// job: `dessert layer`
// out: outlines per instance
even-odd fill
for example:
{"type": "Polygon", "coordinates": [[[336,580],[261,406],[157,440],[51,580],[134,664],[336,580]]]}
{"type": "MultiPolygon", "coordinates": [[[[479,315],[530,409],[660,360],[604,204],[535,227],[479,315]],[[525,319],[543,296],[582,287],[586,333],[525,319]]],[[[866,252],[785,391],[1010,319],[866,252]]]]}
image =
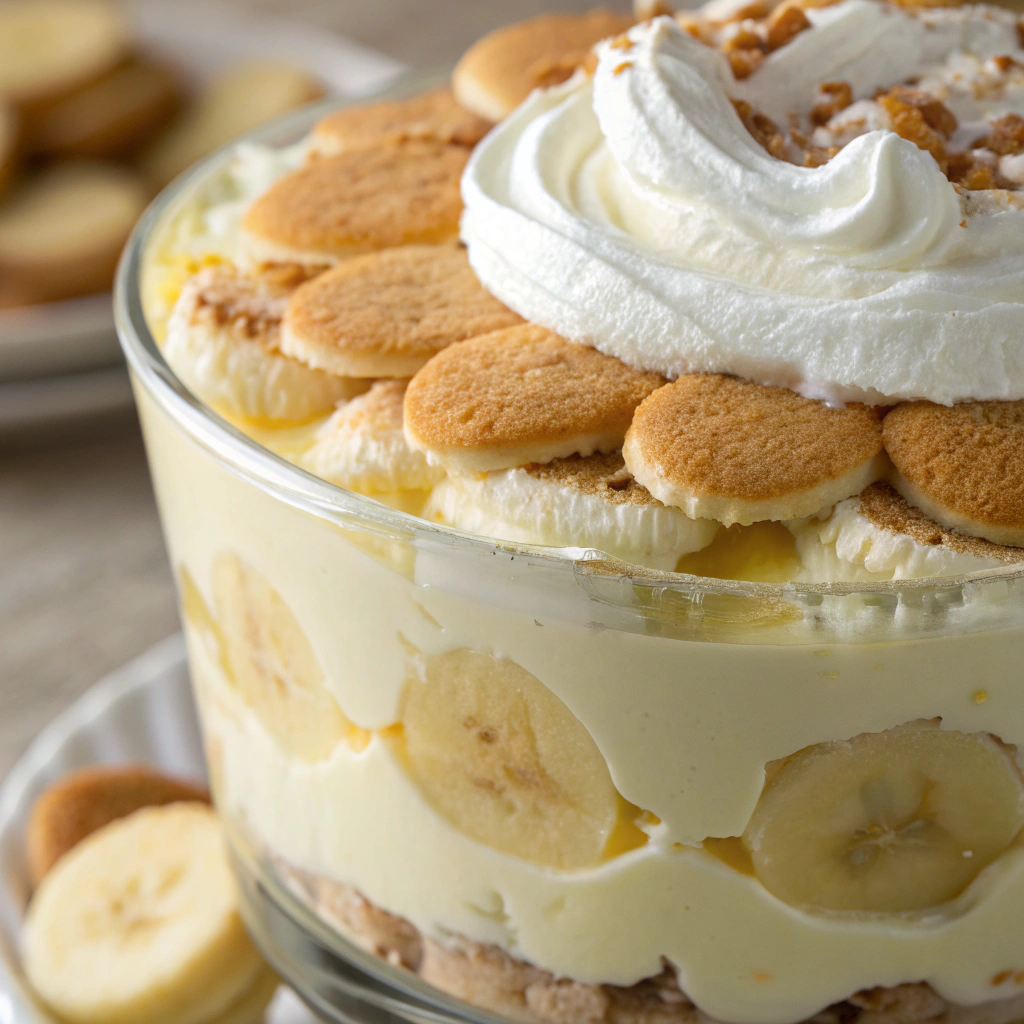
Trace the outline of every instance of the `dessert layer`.
{"type": "Polygon", "coordinates": [[[879,645],[870,629],[861,645],[755,644],[758,622],[723,608],[717,634],[713,598],[707,601],[703,643],[676,639],[663,615],[622,627],[615,608],[595,602],[573,577],[520,557],[425,548],[320,521],[246,484],[202,453],[144,399],[143,417],[173,561],[181,576],[193,661],[220,807],[297,867],[347,885],[436,940],[455,933],[580,983],[630,986],[661,972],[663,956],[680,970],[680,986],[708,1016],[741,1024],[792,1024],[864,988],[926,981],[951,1004],[976,1005],[1016,995],[1024,858],[1017,845],[1002,853],[960,894],[934,911],[875,914],[802,910],[770,892],[734,853],[761,802],[767,774],[780,786],[777,762],[812,745],[885,731],[922,718],[942,718],[942,733],[997,734],[1009,743],[1024,743],[1024,701],[1014,683],[1019,630],[955,633],[944,609],[928,612],[946,623],[946,636],[879,645]],[[514,767],[513,814],[499,814],[493,783],[507,756],[514,767]],[[535,741],[490,732],[488,716],[497,710],[502,723],[531,720],[535,741]],[[451,716],[461,706],[473,710],[475,740],[451,716]]]}
{"type": "MultiPolygon", "coordinates": [[[[423,936],[408,921],[382,910],[350,887],[300,870],[278,859],[271,864],[291,891],[337,930],[372,954],[415,972],[440,990],[509,1017],[553,1024],[714,1024],[680,989],[674,968],[667,964],[661,973],[631,986],[593,985],[559,977],[508,955],[502,948],[451,935],[440,941],[423,936]]],[[[982,1008],[952,1006],[925,983],[913,983],[890,987],[877,987],[856,993],[813,1016],[805,1024],[908,1024],[940,1020],[945,1024],[1008,1024],[1024,1013],[1024,995],[982,1008]]]]}
{"type": "Polygon", "coordinates": [[[698,42],[668,17],[635,27],[625,41],[601,44],[596,74],[534,95],[479,145],[464,180],[463,236],[483,284],[520,315],[633,364],[672,377],[695,370],[727,372],[835,401],[927,398],[942,403],[973,399],[1024,397],[1024,359],[1020,343],[1024,197],[1010,190],[966,193],[951,184],[931,153],[883,126],[860,134],[820,167],[797,167],[768,153],[747,129],[732,102],[744,101],[780,120],[808,118],[823,82],[846,82],[855,101],[909,79],[935,91],[970,137],[1006,111],[1024,114],[1024,76],[1010,74],[989,89],[976,84],[989,59],[1024,60],[1016,19],[1010,12],[980,6],[912,12],[866,0],[806,11],[811,27],[768,55],[754,75],[737,82],[724,54],[698,42]]]}

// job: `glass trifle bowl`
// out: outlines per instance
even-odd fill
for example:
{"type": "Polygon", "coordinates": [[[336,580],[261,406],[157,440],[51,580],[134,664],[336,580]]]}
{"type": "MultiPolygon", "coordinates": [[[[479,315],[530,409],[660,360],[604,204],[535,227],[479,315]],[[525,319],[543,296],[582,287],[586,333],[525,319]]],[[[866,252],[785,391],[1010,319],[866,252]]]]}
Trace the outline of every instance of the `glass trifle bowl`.
{"type": "MultiPolygon", "coordinates": [[[[1012,565],[923,579],[824,581],[785,578],[790,549],[771,531],[759,535],[755,579],[733,579],[710,558],[668,570],[635,565],[593,546],[548,546],[488,538],[416,515],[424,496],[386,502],[331,484],[295,464],[307,425],[280,432],[215,411],[185,387],[162,355],[168,250],[201,210],[222,201],[233,149],[216,155],[166,192],[139,226],[123,261],[117,293],[119,330],[131,370],[180,605],[216,804],[225,825],[251,932],[272,965],[325,1020],[483,1021],[504,1018],[566,1024],[970,1021],[999,1024],[1024,1018],[1024,795],[1017,750],[1024,742],[1024,567],[1012,565]]],[[[290,147],[325,115],[321,106],[253,136],[261,146],[290,147]]],[[[392,95],[421,91],[419,80],[392,95]]]]}

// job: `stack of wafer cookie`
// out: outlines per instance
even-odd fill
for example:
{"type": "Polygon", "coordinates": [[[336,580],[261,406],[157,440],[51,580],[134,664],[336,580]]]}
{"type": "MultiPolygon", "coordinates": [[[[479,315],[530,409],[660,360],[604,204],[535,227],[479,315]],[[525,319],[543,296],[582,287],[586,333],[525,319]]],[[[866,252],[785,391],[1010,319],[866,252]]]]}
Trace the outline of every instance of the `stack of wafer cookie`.
{"type": "Polygon", "coordinates": [[[109,0],[0,0],[0,307],[36,304],[108,289],[122,247],[133,224],[156,191],[194,161],[231,138],[322,94],[319,84],[302,72],[265,61],[231,68],[190,101],[177,71],[143,52],[123,16],[109,0]]]}
{"type": "Polygon", "coordinates": [[[627,17],[598,10],[586,15],[545,17],[491,33],[459,62],[450,90],[335,112],[314,127],[298,165],[254,199],[239,223],[244,250],[238,266],[204,271],[187,283],[170,322],[165,352],[178,373],[202,397],[243,426],[286,430],[309,424],[309,436],[292,458],[333,483],[393,502],[398,494],[419,494],[421,514],[461,529],[519,543],[598,548],[631,562],[669,571],[687,565],[685,557],[717,543],[737,551],[736,531],[761,523],[785,523],[805,548],[834,509],[862,495],[898,495],[914,515],[934,524],[931,533],[895,514],[877,516],[882,529],[952,553],[960,538],[977,538],[988,565],[1024,558],[1024,478],[1018,423],[1024,403],[975,403],[950,409],[914,402],[889,411],[855,404],[837,408],[782,388],[715,374],[689,374],[671,382],[523,320],[483,290],[458,243],[461,174],[491,121],[504,117],[536,87],[585,73],[593,43],[630,25],[627,17]],[[897,492],[868,489],[889,480],[897,492]]]}

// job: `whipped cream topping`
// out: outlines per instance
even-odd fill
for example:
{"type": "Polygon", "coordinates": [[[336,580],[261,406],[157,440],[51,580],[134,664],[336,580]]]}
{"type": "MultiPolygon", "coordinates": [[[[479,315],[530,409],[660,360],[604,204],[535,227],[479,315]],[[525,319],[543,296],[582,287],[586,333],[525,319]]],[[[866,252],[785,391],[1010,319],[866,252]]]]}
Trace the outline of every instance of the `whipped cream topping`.
{"type": "Polygon", "coordinates": [[[993,56],[1024,57],[1014,15],[988,6],[912,13],[872,0],[847,0],[839,5],[806,12],[813,26],[770,55],[758,72],[738,83],[722,54],[695,41],[669,17],[631,29],[629,45],[603,43],[593,81],[580,75],[560,88],[536,93],[479,146],[465,176],[463,236],[476,272],[491,291],[523,316],[637,366],[674,376],[691,371],[727,372],[832,401],[863,400],[877,404],[922,397],[943,403],[982,398],[1024,399],[1024,195],[1011,191],[959,194],[929,153],[886,129],[866,131],[820,168],[798,167],[770,156],[745,129],[731,102],[741,99],[779,121],[808,114],[821,81],[849,81],[855,100],[914,77],[942,96],[968,135],[1005,112],[1024,113],[1024,80],[982,89],[976,80],[993,56]]]}

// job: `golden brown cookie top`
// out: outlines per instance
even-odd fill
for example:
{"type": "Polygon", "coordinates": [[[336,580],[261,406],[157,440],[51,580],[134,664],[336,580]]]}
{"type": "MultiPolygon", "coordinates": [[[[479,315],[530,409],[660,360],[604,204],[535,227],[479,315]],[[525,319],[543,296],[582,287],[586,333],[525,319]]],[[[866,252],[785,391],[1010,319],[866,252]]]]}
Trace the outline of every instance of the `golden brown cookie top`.
{"type": "Polygon", "coordinates": [[[276,181],[248,210],[242,224],[255,260],[326,265],[356,254],[412,243],[439,243],[456,237],[462,205],[459,182],[470,152],[465,147],[428,142],[411,142],[400,145],[363,148],[316,160],[276,181]]]}
{"type": "Polygon", "coordinates": [[[470,267],[465,250],[452,246],[415,246],[410,245],[353,258],[302,286],[292,296],[285,316],[282,351],[311,366],[342,375],[361,377],[411,377],[432,357],[451,344],[523,322],[485,290],[470,267]]]}
{"type": "Polygon", "coordinates": [[[942,526],[927,516],[924,512],[910,504],[890,484],[879,482],[868,487],[858,496],[857,511],[876,527],[895,534],[908,536],[917,543],[926,546],[940,546],[952,552],[1001,561],[1009,565],[1024,560],[1024,549],[994,544],[979,537],[969,536],[942,526]]]}
{"type": "Polygon", "coordinates": [[[567,487],[582,494],[598,497],[612,504],[644,506],[661,504],[648,490],[636,481],[626,467],[620,451],[606,454],[597,453],[587,456],[574,455],[561,459],[557,459],[546,465],[533,464],[525,467],[525,471],[534,479],[567,487]]]}
{"type": "Polygon", "coordinates": [[[618,449],[636,406],[664,381],[659,375],[634,370],[620,361],[564,339],[545,328],[524,324],[453,345],[436,355],[411,381],[405,399],[405,430],[410,443],[452,469],[473,472],[539,463],[578,454],[618,449]]]}
{"type": "Polygon", "coordinates": [[[631,17],[605,9],[596,9],[584,14],[547,14],[498,29],[479,40],[464,55],[455,69],[452,81],[455,97],[462,106],[492,121],[500,121],[521,103],[534,89],[556,85],[568,79],[579,65],[583,64],[593,46],[603,39],[623,33],[634,23],[631,17]]]}
{"type": "Polygon", "coordinates": [[[170,778],[142,764],[125,766],[88,768],[75,772],[51,786],[37,799],[31,813],[27,838],[27,859],[33,884],[37,885],[61,857],[89,835],[113,821],[124,817],[144,807],[180,802],[209,802],[209,795],[200,787],[170,778]]]}
{"type": "Polygon", "coordinates": [[[492,126],[490,122],[460,107],[450,89],[439,89],[406,99],[348,107],[335,111],[319,122],[312,130],[312,145],[317,152],[328,155],[346,150],[381,144],[399,144],[411,141],[425,141],[474,147],[492,126]]]}
{"type": "Polygon", "coordinates": [[[841,499],[855,494],[881,475],[883,469],[881,429],[878,414],[865,406],[853,404],[841,409],[800,396],[784,388],[761,385],[723,375],[695,374],[682,377],[651,395],[636,412],[624,449],[626,463],[639,481],[664,503],[676,505],[695,518],[713,518],[725,523],[793,519],[812,514],[841,499]]]}
{"type": "Polygon", "coordinates": [[[950,407],[923,401],[903,404],[890,411],[883,422],[884,444],[899,474],[894,483],[905,497],[943,525],[1001,544],[1024,545],[1024,401],[994,401],[965,403],[950,407]]]}

